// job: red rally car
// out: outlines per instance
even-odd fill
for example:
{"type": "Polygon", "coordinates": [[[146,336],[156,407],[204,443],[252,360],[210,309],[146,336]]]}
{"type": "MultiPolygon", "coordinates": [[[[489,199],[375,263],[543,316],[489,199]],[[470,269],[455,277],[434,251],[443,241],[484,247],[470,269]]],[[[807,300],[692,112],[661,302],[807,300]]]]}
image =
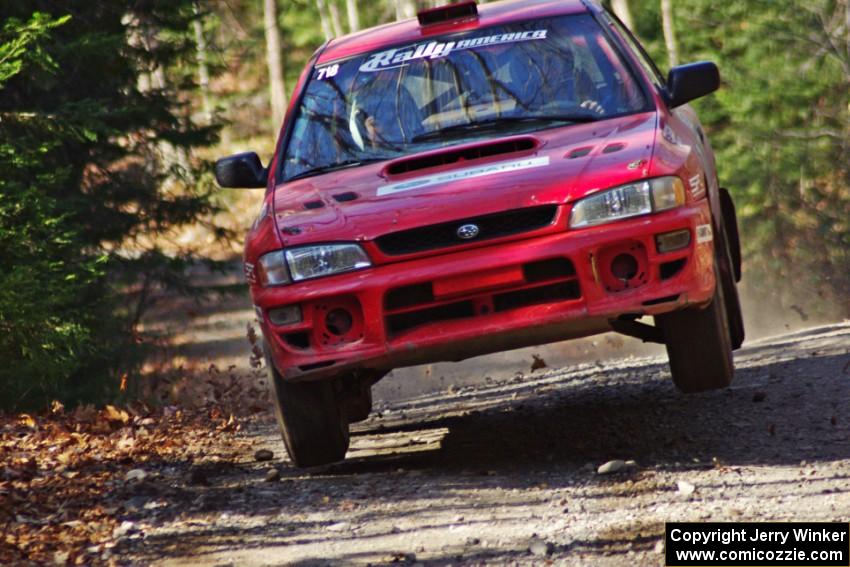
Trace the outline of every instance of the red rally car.
{"type": "Polygon", "coordinates": [[[314,466],[345,458],[350,423],[366,419],[371,409],[371,386],[394,368],[440,361],[455,361],[483,354],[614,331],[666,345],[674,384],[687,393],[726,387],[733,377],[732,350],[741,347],[744,331],[736,284],[741,278],[741,258],[734,206],[728,192],[719,186],[714,155],[698,119],[687,103],[719,88],[719,69],[711,62],[677,66],[664,78],[633,35],[595,0],[516,0],[483,4],[463,2],[421,12],[416,19],[386,25],[329,41],[316,52],[298,82],[271,164],[265,169],[255,152],[219,159],[215,171],[220,186],[266,188],[264,205],[246,240],[245,270],[262,330],[283,439],[296,466],[314,466]]]}

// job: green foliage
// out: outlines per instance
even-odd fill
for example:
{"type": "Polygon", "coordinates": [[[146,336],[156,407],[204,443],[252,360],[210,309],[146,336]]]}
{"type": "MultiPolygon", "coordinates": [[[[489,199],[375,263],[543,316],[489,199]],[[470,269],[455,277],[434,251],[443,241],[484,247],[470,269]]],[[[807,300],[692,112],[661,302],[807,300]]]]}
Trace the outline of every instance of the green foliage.
{"type": "MultiPolygon", "coordinates": [[[[6,407],[13,407],[28,400],[38,391],[58,392],[66,388],[65,377],[76,372],[86,354],[92,352],[92,338],[87,319],[92,316],[76,307],[77,297],[85,293],[87,286],[96,287],[102,276],[97,261],[79,262],[77,249],[81,243],[75,230],[69,227],[57,201],[38,187],[58,187],[68,180],[69,169],[45,171],[40,162],[55,149],[59,142],[49,134],[50,123],[36,114],[6,112],[0,120],[0,228],[0,351],[6,364],[0,366],[0,399],[6,407]]],[[[27,21],[11,18],[4,24],[0,41],[0,87],[23,72],[55,71],[57,65],[44,48],[50,30],[64,23],[68,18],[54,19],[37,12],[27,21]]]]}
{"type": "Polygon", "coordinates": [[[204,164],[191,160],[189,149],[214,142],[215,129],[194,126],[185,97],[192,89],[180,67],[191,66],[193,45],[186,40],[192,17],[192,2],[98,3],[81,0],[59,3],[43,1],[0,4],[0,21],[4,22],[0,39],[0,359],[0,408],[42,407],[52,398],[68,403],[101,400],[115,395],[121,375],[133,371],[139,359],[132,330],[143,308],[151,303],[151,290],[185,286],[181,275],[190,251],[164,254],[158,244],[174,230],[212,212],[207,189],[195,180],[204,164]],[[146,81],[155,87],[138,88],[146,81]]]}
{"type": "Polygon", "coordinates": [[[4,23],[0,37],[3,42],[0,46],[0,86],[21,71],[25,64],[35,64],[49,69],[53,67],[53,62],[50,58],[41,48],[41,43],[47,35],[50,29],[63,24],[68,21],[69,15],[52,21],[47,15],[40,13],[34,13],[29,21],[25,23],[13,18],[4,23]]]}
{"type": "MultiPolygon", "coordinates": [[[[719,64],[724,86],[717,94],[696,103],[717,154],[721,183],[729,187],[738,205],[750,282],[760,282],[759,295],[786,307],[796,302],[812,306],[833,317],[835,304],[848,316],[850,307],[846,299],[850,281],[850,111],[847,94],[850,90],[850,35],[840,24],[845,16],[846,0],[751,0],[723,3],[706,0],[675,0],[674,7],[682,61],[713,60],[719,64]]],[[[657,0],[633,1],[637,30],[661,66],[667,66],[657,0]]]]}

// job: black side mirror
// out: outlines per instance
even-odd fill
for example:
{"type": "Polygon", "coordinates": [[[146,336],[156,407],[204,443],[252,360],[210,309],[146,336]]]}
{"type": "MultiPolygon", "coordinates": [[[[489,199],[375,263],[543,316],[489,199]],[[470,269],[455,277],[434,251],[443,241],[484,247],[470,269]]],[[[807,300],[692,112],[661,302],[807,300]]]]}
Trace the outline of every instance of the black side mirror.
{"type": "Polygon", "coordinates": [[[268,181],[268,170],[264,168],[258,155],[253,152],[248,152],[226,157],[218,160],[215,165],[215,174],[217,183],[224,188],[265,188],[268,181]]]}
{"type": "Polygon", "coordinates": [[[675,108],[701,97],[708,95],[719,89],[720,85],[720,76],[718,67],[713,62],[703,61],[679,66],[670,70],[668,77],[668,83],[669,107],[675,108]]]}

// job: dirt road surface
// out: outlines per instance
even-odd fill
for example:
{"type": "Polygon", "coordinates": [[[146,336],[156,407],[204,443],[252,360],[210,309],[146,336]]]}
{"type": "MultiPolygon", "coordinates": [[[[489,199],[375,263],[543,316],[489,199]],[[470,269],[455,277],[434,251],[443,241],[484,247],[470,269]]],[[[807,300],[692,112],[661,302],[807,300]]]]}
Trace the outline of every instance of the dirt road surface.
{"type": "Polygon", "coordinates": [[[850,505],[850,323],[816,328],[752,343],[736,356],[737,376],[731,389],[687,397],[674,390],[664,358],[649,358],[540,371],[381,405],[368,422],[354,426],[351,449],[346,462],[310,472],[290,467],[273,423],[259,423],[242,430],[243,458],[237,462],[206,459],[150,471],[169,490],[167,498],[154,492],[140,497],[126,517],[126,532],[117,551],[140,565],[297,565],[374,564],[471,565],[484,564],[629,566],[663,564],[662,537],[665,521],[849,520],[850,505]],[[597,468],[612,460],[635,461],[614,474],[598,474],[597,468]],[[254,452],[263,448],[275,452],[273,461],[257,463],[254,452]],[[279,470],[280,478],[266,482],[270,469],[279,470]]]}

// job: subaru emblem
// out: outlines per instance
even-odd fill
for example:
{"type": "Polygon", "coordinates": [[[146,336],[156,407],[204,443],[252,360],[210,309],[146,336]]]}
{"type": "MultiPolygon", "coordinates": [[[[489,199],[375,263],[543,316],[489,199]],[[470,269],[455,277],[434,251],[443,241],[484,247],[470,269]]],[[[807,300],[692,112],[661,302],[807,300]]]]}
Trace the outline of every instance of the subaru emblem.
{"type": "Polygon", "coordinates": [[[477,237],[480,233],[480,229],[477,225],[473,224],[467,224],[460,226],[457,230],[457,236],[461,239],[465,240],[469,240],[477,237]]]}

